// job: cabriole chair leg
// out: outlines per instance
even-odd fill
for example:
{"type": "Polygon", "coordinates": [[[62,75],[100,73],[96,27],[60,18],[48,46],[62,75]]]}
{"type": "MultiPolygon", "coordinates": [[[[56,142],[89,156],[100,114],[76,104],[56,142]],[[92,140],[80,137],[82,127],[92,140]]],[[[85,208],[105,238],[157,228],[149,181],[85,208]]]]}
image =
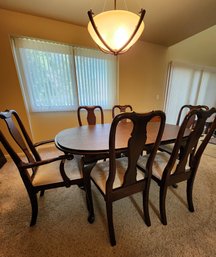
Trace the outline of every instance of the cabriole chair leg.
{"type": "Polygon", "coordinates": [[[167,225],[166,211],[165,206],[166,197],[167,191],[167,186],[162,185],[160,188],[160,213],[161,221],[163,225],[167,225]]]}
{"type": "Polygon", "coordinates": [[[151,226],[151,223],[149,213],[149,206],[148,202],[149,198],[149,190],[145,190],[147,191],[143,191],[143,203],[144,219],[147,226],[151,226]]]}
{"type": "Polygon", "coordinates": [[[187,196],[188,208],[190,212],[194,212],[194,208],[192,196],[193,188],[193,180],[188,180],[187,183],[187,196]]]}
{"type": "Polygon", "coordinates": [[[32,216],[30,224],[30,226],[34,226],[36,223],[38,212],[38,207],[37,196],[34,192],[34,194],[29,194],[32,210],[32,216]]]}
{"type": "Polygon", "coordinates": [[[114,246],[116,245],[115,235],[113,223],[113,217],[112,202],[106,202],[106,204],[107,217],[108,225],[109,232],[110,242],[113,247],[114,246]]]}

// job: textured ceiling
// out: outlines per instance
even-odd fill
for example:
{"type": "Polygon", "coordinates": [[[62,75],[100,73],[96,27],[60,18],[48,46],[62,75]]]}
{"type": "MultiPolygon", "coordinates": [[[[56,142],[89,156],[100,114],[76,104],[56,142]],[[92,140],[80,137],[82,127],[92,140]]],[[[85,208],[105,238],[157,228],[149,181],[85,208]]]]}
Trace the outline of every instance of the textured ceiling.
{"type": "MultiPolygon", "coordinates": [[[[142,36],[142,40],[166,46],[170,46],[206,29],[216,24],[216,0],[133,0],[119,0],[117,3],[117,9],[125,9],[137,13],[139,12],[141,8],[146,9],[146,14],[144,19],[145,25],[145,29],[142,36]]],[[[77,25],[86,26],[88,22],[87,11],[93,9],[94,13],[97,14],[104,10],[113,9],[113,0],[51,0],[47,1],[41,0],[0,0],[0,8],[17,11],[25,13],[54,19],[69,22],[77,25]]]]}

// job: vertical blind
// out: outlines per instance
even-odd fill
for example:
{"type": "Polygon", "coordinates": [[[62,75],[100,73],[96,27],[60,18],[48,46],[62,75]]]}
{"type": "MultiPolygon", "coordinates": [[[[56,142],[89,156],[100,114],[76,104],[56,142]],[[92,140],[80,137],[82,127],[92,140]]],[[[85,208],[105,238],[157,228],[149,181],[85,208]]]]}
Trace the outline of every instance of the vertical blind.
{"type": "MultiPolygon", "coordinates": [[[[178,114],[181,107],[186,104],[197,105],[206,105],[210,107],[216,106],[216,69],[208,67],[204,67],[193,65],[186,64],[182,63],[173,62],[170,63],[169,72],[168,87],[166,99],[166,108],[165,108],[167,119],[166,117],[167,122],[171,124],[175,124],[177,119],[178,114]]],[[[184,117],[184,115],[181,116],[184,117]]]]}
{"type": "Polygon", "coordinates": [[[112,55],[106,55],[106,59],[104,59],[104,54],[101,54],[101,52],[96,50],[80,48],[74,48],[75,63],[76,69],[76,73],[78,88],[78,93],[79,101],[80,105],[94,105],[96,104],[108,108],[113,106],[115,102],[116,96],[116,64],[114,64],[112,55]],[[108,97],[110,96],[114,96],[114,98],[108,97]]]}
{"type": "Polygon", "coordinates": [[[56,43],[26,38],[13,38],[13,43],[16,63],[24,93],[30,108],[34,112],[57,111],[64,111],[77,109],[77,105],[100,105],[104,108],[110,108],[116,103],[117,89],[117,62],[114,56],[107,55],[95,49],[89,49],[56,43]]]}

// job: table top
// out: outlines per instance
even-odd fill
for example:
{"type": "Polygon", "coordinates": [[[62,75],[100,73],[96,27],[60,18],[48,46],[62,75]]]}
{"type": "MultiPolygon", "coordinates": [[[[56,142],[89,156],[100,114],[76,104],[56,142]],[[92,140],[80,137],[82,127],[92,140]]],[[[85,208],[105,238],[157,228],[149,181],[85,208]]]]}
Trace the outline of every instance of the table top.
{"type": "MultiPolygon", "coordinates": [[[[103,153],[108,152],[109,148],[109,136],[110,128],[111,124],[99,124],[95,125],[91,125],[83,126],[72,128],[65,129],[58,133],[55,138],[56,147],[65,152],[69,152],[73,154],[99,154],[103,153]]],[[[116,149],[121,150],[125,149],[132,130],[132,123],[128,122],[124,123],[123,122],[118,125],[116,133],[116,149]]],[[[168,124],[166,124],[165,127],[161,142],[161,144],[165,144],[169,143],[174,142],[177,136],[179,130],[179,126],[168,124]]],[[[146,146],[151,145],[155,140],[159,126],[159,122],[149,122],[147,129],[147,137],[146,146]]],[[[185,137],[189,135],[190,131],[191,130],[187,129],[185,135],[185,137]]]]}

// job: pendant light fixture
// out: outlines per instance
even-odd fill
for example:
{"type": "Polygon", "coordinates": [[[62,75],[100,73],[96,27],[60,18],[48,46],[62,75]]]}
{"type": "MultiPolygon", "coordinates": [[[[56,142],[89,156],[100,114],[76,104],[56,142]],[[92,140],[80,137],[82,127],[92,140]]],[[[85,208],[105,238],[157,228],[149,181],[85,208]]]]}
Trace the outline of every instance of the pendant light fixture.
{"type": "Polygon", "coordinates": [[[144,29],[144,24],[143,19],[146,11],[142,9],[139,14],[135,14],[131,12],[123,10],[116,10],[116,0],[114,0],[114,10],[103,12],[99,14],[94,16],[93,10],[88,11],[89,20],[88,26],[88,30],[92,38],[103,52],[110,53],[116,55],[124,53],[138,40],[142,33],[144,29]]]}

